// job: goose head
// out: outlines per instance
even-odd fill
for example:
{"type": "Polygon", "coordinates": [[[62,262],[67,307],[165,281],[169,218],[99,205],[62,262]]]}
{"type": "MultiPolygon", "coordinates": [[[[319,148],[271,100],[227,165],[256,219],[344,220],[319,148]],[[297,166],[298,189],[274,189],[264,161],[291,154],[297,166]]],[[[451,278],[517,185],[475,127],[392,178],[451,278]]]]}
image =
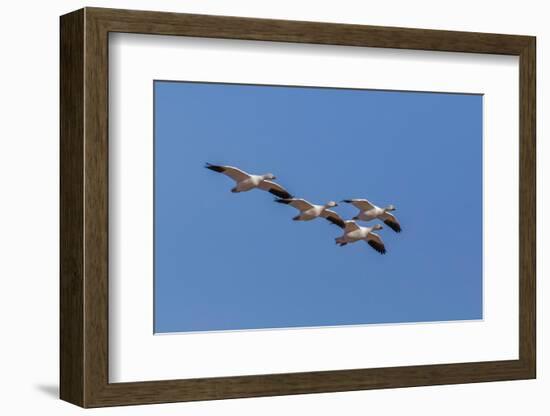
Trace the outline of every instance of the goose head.
{"type": "Polygon", "coordinates": [[[330,201],[326,204],[327,205],[325,206],[330,208],[338,206],[338,204],[334,201],[330,201]]]}
{"type": "Polygon", "coordinates": [[[374,231],[383,229],[383,226],[379,224],[375,224],[372,228],[373,231],[374,229],[374,231]]]}
{"type": "Polygon", "coordinates": [[[394,211],[396,210],[396,207],[393,205],[389,205],[383,210],[387,212],[394,211]]]}
{"type": "Polygon", "coordinates": [[[267,174],[262,175],[263,179],[268,180],[275,180],[276,178],[276,176],[275,175],[271,173],[267,173],[267,174]]]}

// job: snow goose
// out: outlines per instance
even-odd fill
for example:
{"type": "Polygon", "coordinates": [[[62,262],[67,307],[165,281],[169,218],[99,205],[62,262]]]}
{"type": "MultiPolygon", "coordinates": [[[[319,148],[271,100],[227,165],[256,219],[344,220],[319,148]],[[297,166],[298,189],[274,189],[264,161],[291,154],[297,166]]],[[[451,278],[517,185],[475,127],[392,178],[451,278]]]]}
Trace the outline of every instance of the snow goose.
{"type": "Polygon", "coordinates": [[[371,227],[365,227],[359,226],[354,220],[347,220],[345,222],[343,235],[335,239],[336,243],[342,246],[344,246],[349,243],[353,243],[362,240],[366,241],[372,248],[381,254],[385,254],[386,250],[383,242],[380,236],[372,231],[384,228],[378,223],[371,227]]]}
{"type": "Polygon", "coordinates": [[[271,181],[277,178],[273,174],[269,173],[261,175],[253,175],[231,166],[224,166],[214,165],[207,163],[205,167],[213,171],[224,174],[236,182],[236,186],[230,190],[234,193],[245,192],[257,188],[267,191],[280,198],[292,198],[292,195],[280,185],[271,181]]]}
{"type": "Polygon", "coordinates": [[[348,199],[342,201],[353,205],[359,209],[359,214],[352,218],[354,220],[369,221],[377,218],[381,220],[389,227],[396,232],[401,232],[401,227],[395,216],[389,212],[397,210],[394,205],[389,205],[385,208],[381,208],[373,204],[366,199],[348,199]]]}
{"type": "Polygon", "coordinates": [[[289,205],[299,210],[300,214],[294,217],[293,220],[298,221],[308,221],[320,217],[327,219],[330,222],[344,228],[344,222],[340,216],[336,212],[329,209],[338,205],[335,201],[330,201],[324,205],[315,205],[303,199],[291,198],[280,198],[274,200],[276,202],[289,205]]]}

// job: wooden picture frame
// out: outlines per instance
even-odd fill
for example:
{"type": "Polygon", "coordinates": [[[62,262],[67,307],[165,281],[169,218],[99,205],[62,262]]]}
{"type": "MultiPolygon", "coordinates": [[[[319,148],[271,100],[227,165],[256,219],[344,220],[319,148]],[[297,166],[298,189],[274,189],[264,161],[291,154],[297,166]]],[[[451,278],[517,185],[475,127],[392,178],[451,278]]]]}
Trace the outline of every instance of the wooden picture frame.
{"type": "Polygon", "coordinates": [[[93,407],[343,391],[536,378],[535,280],[536,248],[535,50],[535,37],[524,36],[322,23],[92,8],[86,8],[61,16],[61,83],[60,100],[61,150],[60,335],[60,395],[62,399],[83,407],[93,407]],[[509,55],[520,56],[520,178],[519,359],[515,360],[313,372],[123,383],[108,383],[108,113],[108,35],[114,32],[339,45],[509,55]]]}

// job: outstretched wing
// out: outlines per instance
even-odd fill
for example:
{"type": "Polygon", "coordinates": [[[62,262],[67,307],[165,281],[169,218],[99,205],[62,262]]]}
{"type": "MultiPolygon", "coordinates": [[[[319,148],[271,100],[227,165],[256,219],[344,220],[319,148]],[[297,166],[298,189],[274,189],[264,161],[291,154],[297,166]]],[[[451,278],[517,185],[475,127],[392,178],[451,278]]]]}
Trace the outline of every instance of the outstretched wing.
{"type": "Polygon", "coordinates": [[[343,201],[344,202],[349,203],[353,205],[362,211],[367,211],[372,209],[376,207],[372,204],[366,199],[348,199],[343,201]]]}
{"type": "Polygon", "coordinates": [[[396,232],[401,232],[401,228],[400,224],[394,215],[391,214],[387,212],[383,214],[380,217],[388,227],[389,227],[396,232]]]}
{"type": "Polygon", "coordinates": [[[213,165],[209,163],[206,163],[205,167],[213,171],[225,174],[226,175],[237,182],[240,182],[249,178],[250,178],[250,175],[243,171],[237,168],[229,166],[213,165]]]}
{"type": "Polygon", "coordinates": [[[367,239],[366,242],[375,250],[381,254],[385,254],[386,252],[385,246],[381,238],[378,234],[372,232],[367,235],[367,239]]]}
{"type": "Polygon", "coordinates": [[[259,184],[259,188],[267,191],[280,198],[285,199],[291,199],[294,197],[280,185],[274,182],[268,180],[264,180],[259,184]]]}
{"type": "Polygon", "coordinates": [[[301,211],[305,211],[310,209],[314,207],[312,204],[307,201],[303,199],[289,198],[287,199],[283,198],[282,198],[275,199],[275,203],[276,202],[289,205],[301,211]]]}
{"type": "Polygon", "coordinates": [[[360,228],[355,221],[351,220],[346,220],[348,221],[344,221],[344,229],[345,233],[349,233],[353,231],[359,230],[360,228]]]}
{"type": "Polygon", "coordinates": [[[327,209],[322,212],[321,216],[325,218],[330,222],[340,227],[340,228],[344,228],[345,224],[344,220],[340,217],[340,215],[335,212],[327,209]]]}

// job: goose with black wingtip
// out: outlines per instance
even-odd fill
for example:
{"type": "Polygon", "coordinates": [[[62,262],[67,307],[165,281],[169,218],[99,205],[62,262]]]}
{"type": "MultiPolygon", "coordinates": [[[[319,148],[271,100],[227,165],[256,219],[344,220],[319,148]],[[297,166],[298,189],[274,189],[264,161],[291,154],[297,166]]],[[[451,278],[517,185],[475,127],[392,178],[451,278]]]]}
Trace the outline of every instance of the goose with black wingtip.
{"type": "Polygon", "coordinates": [[[380,224],[376,224],[371,227],[365,227],[359,226],[354,220],[346,220],[344,226],[344,234],[341,236],[336,238],[335,241],[339,246],[344,246],[348,244],[363,240],[379,253],[384,254],[386,253],[386,249],[382,239],[379,235],[373,232],[373,231],[382,229],[383,228],[380,224]]]}
{"type": "Polygon", "coordinates": [[[359,213],[352,220],[369,221],[379,219],[385,223],[389,228],[398,233],[402,231],[401,225],[395,216],[389,212],[397,210],[394,205],[389,205],[383,208],[376,206],[366,199],[348,199],[341,201],[343,202],[351,204],[359,209],[359,213]]]}
{"type": "Polygon", "coordinates": [[[324,218],[330,222],[341,227],[344,227],[344,221],[336,212],[330,209],[338,205],[335,201],[330,201],[324,205],[317,205],[309,202],[304,199],[292,198],[280,198],[275,200],[275,202],[289,205],[299,210],[299,214],[292,219],[296,221],[309,221],[319,217],[324,218]]]}
{"type": "Polygon", "coordinates": [[[277,178],[271,173],[256,175],[250,174],[238,168],[230,166],[214,165],[206,162],[205,168],[223,174],[234,180],[236,182],[236,186],[230,190],[231,192],[236,193],[249,191],[257,188],[268,192],[280,198],[292,198],[293,196],[279,184],[272,181],[277,178]]]}

